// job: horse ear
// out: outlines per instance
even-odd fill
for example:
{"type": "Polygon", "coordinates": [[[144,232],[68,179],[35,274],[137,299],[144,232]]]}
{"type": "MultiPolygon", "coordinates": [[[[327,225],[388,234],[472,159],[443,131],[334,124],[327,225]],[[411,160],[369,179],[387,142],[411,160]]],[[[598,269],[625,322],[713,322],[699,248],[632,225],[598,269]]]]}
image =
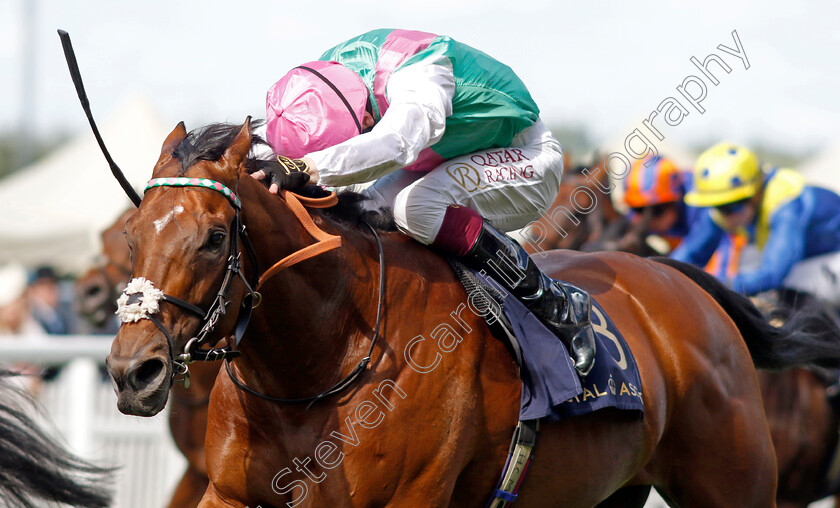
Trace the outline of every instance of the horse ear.
{"type": "Polygon", "coordinates": [[[184,122],[183,121],[178,123],[172,132],[166,138],[162,146],[160,157],[155,166],[155,171],[169,162],[172,158],[172,153],[185,138],[187,134],[184,122]]]}
{"type": "Polygon", "coordinates": [[[235,138],[232,143],[227,149],[220,160],[229,168],[238,168],[246,158],[251,149],[252,137],[250,123],[252,118],[248,115],[240,131],[235,138]]]}

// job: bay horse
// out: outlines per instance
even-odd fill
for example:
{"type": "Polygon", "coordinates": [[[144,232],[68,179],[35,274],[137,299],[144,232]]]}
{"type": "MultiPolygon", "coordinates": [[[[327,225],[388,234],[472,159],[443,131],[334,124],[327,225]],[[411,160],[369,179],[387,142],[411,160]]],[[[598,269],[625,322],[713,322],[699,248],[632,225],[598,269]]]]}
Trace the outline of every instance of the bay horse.
{"type": "MultiPolygon", "coordinates": [[[[806,508],[810,504],[827,496],[840,494],[840,463],[832,462],[840,459],[838,433],[840,429],[840,416],[827,400],[826,389],[835,376],[820,369],[793,368],[781,371],[758,371],[758,377],[767,418],[777,456],[778,478],[777,504],[781,508],[806,508]]],[[[814,298],[801,294],[787,294],[773,302],[754,300],[759,309],[772,321],[786,321],[791,318],[798,320],[787,325],[794,328],[824,322],[826,329],[833,329],[829,316],[831,311],[814,298]]],[[[601,250],[620,250],[639,255],[649,254],[639,248],[644,245],[645,228],[628,230],[624,237],[613,243],[608,241],[589,244],[589,248],[601,250]]],[[[837,497],[834,506],[840,506],[837,497]]]]}
{"type": "MultiPolygon", "coordinates": [[[[249,175],[257,164],[249,154],[255,141],[249,119],[242,126],[214,125],[188,134],[182,122],[168,135],[152,174],[155,180],[126,226],[134,277],[144,277],[142,304],[160,304],[146,319],[123,322],[107,360],[121,412],[148,417],[164,409],[174,375],[193,352],[191,338],[204,335],[209,343],[231,335],[255,294],[249,287],[258,278],[261,300],[241,341],[238,356],[219,374],[211,395],[206,443],[209,486],[199,506],[473,507],[485,504],[503,467],[512,430],[517,422],[521,384],[518,369],[504,345],[491,335],[482,318],[466,310],[466,293],[444,259],[399,232],[369,230],[348,210],[311,210],[311,224],[293,194],[274,195],[249,175]],[[341,238],[338,248],[322,248],[321,240],[341,238]],[[154,223],[170,217],[164,228],[154,223]]],[[[516,505],[521,508],[540,507],[642,506],[652,485],[675,507],[775,507],[776,463],[754,366],[779,368],[818,359],[836,366],[840,348],[816,336],[773,328],[743,299],[688,265],[670,265],[625,254],[552,251],[538,261],[548,273],[587,289],[609,313],[635,355],[642,381],[645,415],[609,409],[542,425],[538,453],[516,505]]]]}
{"type": "MultiPolygon", "coordinates": [[[[204,442],[207,424],[207,409],[211,390],[220,366],[217,362],[197,363],[191,369],[191,385],[188,390],[180,383],[175,384],[171,390],[169,425],[173,440],[177,448],[187,461],[187,468],[176,486],[168,506],[170,508],[195,508],[206,490],[209,481],[205,462],[204,442]]],[[[131,264],[129,248],[125,236],[126,222],[136,210],[132,208],[120,215],[117,220],[102,233],[103,252],[100,264],[90,269],[76,281],[76,299],[81,315],[95,326],[104,327],[117,310],[117,298],[131,278],[131,264]]]]}
{"type": "Polygon", "coordinates": [[[136,210],[132,208],[122,213],[113,224],[101,233],[102,249],[101,257],[96,265],[92,267],[75,281],[75,301],[78,313],[92,325],[98,328],[104,328],[113,317],[117,309],[116,301],[131,277],[131,266],[129,249],[124,234],[126,221],[136,210]]]}
{"type": "Polygon", "coordinates": [[[607,172],[598,169],[602,161],[595,156],[596,164],[588,166],[573,166],[569,164],[568,156],[564,153],[564,172],[557,195],[549,209],[535,222],[523,229],[524,247],[530,254],[555,249],[565,249],[580,250],[583,245],[601,238],[607,228],[624,217],[613,207],[610,192],[610,182],[607,172]],[[595,167],[597,171],[590,173],[589,168],[595,167]]]}
{"type": "MultiPolygon", "coordinates": [[[[840,447],[840,416],[828,401],[826,389],[836,378],[836,369],[828,369],[812,364],[809,368],[798,367],[781,370],[759,370],[758,375],[763,402],[777,458],[778,480],[776,499],[778,508],[806,508],[812,503],[834,494],[834,506],[840,506],[837,495],[840,490],[840,447]]],[[[776,295],[769,295],[771,299],[754,297],[749,299],[773,326],[808,332],[838,333],[833,309],[808,294],[781,291],[776,295]]],[[[703,278],[710,287],[715,278],[704,273],[703,278]]]]}
{"type": "MultiPolygon", "coordinates": [[[[806,508],[810,504],[827,496],[840,494],[840,469],[830,472],[838,450],[838,432],[840,428],[840,416],[831,406],[826,396],[826,390],[835,377],[821,369],[793,368],[779,371],[762,370],[758,372],[758,378],[771,435],[776,452],[779,480],[776,502],[780,508],[806,508]]],[[[819,302],[809,299],[795,310],[782,298],[779,302],[754,301],[770,321],[787,320],[790,316],[801,321],[787,324],[793,328],[802,327],[802,318],[810,325],[823,321],[822,313],[815,310],[823,307],[819,302]]],[[[624,247],[606,242],[589,247],[610,250],[616,249],[640,255],[645,254],[637,248],[644,243],[644,235],[629,230],[629,237],[635,236],[639,241],[623,243],[624,247]]],[[[825,329],[834,329],[829,322],[825,329]]],[[[835,506],[840,506],[835,497],[835,506]]]]}
{"type": "Polygon", "coordinates": [[[806,508],[810,504],[830,495],[835,495],[835,506],[838,506],[836,495],[839,487],[837,483],[839,471],[833,471],[834,478],[829,478],[829,471],[837,453],[840,419],[826,398],[826,379],[809,369],[796,368],[782,371],[762,371],[758,373],[771,434],[776,451],[779,474],[777,501],[779,508],[806,508]]]}
{"type": "Polygon", "coordinates": [[[37,403],[31,396],[9,382],[17,373],[0,368],[0,496],[3,505],[24,508],[42,507],[46,503],[86,508],[106,508],[111,505],[111,494],[106,486],[112,481],[113,470],[96,466],[76,456],[42,430],[31,415],[38,412],[37,403]]]}
{"type": "MultiPolygon", "coordinates": [[[[779,372],[760,371],[759,378],[767,417],[777,456],[779,475],[777,501],[779,508],[806,508],[809,504],[830,495],[834,495],[834,505],[839,507],[838,498],[840,491],[840,415],[827,398],[827,388],[836,378],[836,372],[827,372],[822,369],[793,368],[779,372]]],[[[836,310],[808,294],[780,291],[774,299],[754,299],[758,308],[773,322],[784,323],[791,327],[820,326],[831,328],[836,310]],[[804,316],[808,317],[805,323],[790,322],[804,316]]]]}
{"type": "Polygon", "coordinates": [[[630,252],[644,257],[661,254],[647,244],[646,237],[651,211],[647,210],[638,221],[632,221],[616,209],[612,200],[613,184],[604,168],[605,158],[596,156],[593,164],[570,167],[564,172],[558,193],[552,204],[542,217],[522,230],[521,235],[526,250],[531,254],[554,249],[568,249],[592,252],[604,250],[630,252]]]}

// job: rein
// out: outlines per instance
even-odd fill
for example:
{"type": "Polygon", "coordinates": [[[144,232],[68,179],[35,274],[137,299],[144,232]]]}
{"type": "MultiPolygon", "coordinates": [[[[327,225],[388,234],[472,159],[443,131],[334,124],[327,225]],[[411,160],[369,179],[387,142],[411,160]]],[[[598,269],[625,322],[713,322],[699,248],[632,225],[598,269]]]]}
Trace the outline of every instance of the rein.
{"type": "MultiPolygon", "coordinates": [[[[368,354],[346,378],[322,394],[301,399],[284,399],[267,396],[249,388],[235,378],[229,368],[229,360],[242,354],[228,345],[222,348],[199,349],[210,340],[210,335],[229,304],[227,293],[234,277],[240,277],[247,289],[235,327],[233,347],[237,347],[248,324],[253,309],[261,303],[261,296],[258,290],[266,280],[283,270],[299,262],[339,247],[341,243],[340,236],[330,235],[318,228],[303,206],[328,207],[338,203],[335,194],[320,199],[297,196],[285,190],[282,194],[287,204],[307,231],[317,242],[280,260],[259,277],[257,257],[240,217],[241,203],[234,193],[221,183],[205,179],[183,178],[160,178],[151,180],[143,193],[151,188],[164,186],[203,187],[216,190],[224,194],[236,211],[230,235],[228,264],[222,285],[210,307],[206,312],[191,303],[158,291],[160,299],[171,303],[201,318],[203,323],[198,334],[187,342],[183,353],[175,356],[174,342],[169,332],[154,315],[154,311],[144,310],[128,320],[135,321],[144,317],[150,319],[167,337],[174,366],[171,383],[179,373],[184,375],[184,387],[189,388],[189,364],[195,361],[211,361],[227,359],[226,368],[231,378],[240,389],[275,402],[297,404],[307,403],[311,404],[345,389],[360,375],[368,364],[380,329],[385,283],[384,252],[378,235],[373,227],[365,223],[375,236],[380,255],[380,276],[379,297],[375,329],[368,354]],[[250,280],[243,275],[237,237],[242,240],[253,270],[250,280]]],[[[65,31],[58,30],[67,64],[82,107],[99,146],[109,165],[112,173],[135,206],[140,207],[141,198],[128,181],[107,150],[93,118],[69,34],[65,31]]],[[[130,294],[127,289],[120,298],[121,306],[143,308],[146,302],[139,302],[147,293],[136,291],[130,294]]],[[[150,282],[138,277],[140,283],[149,283],[147,289],[151,294],[155,291],[150,282]]],[[[351,109],[357,127],[361,124],[351,109]]],[[[152,298],[151,304],[157,309],[157,301],[152,298]]],[[[324,79],[315,70],[307,69],[324,79]]]]}
{"type": "Polygon", "coordinates": [[[316,226],[309,213],[305,210],[304,205],[316,208],[325,208],[333,206],[338,202],[337,196],[333,193],[323,198],[310,198],[302,196],[284,190],[280,193],[291,210],[310,235],[319,242],[299,250],[285,257],[266,270],[258,279],[257,290],[262,286],[264,282],[284,269],[302,261],[339,247],[341,243],[341,236],[328,234],[316,226]]]}
{"type": "MultiPolygon", "coordinates": [[[[380,280],[375,329],[367,355],[362,359],[348,376],[326,391],[312,397],[284,399],[263,394],[249,387],[236,378],[230,368],[230,361],[242,354],[236,349],[250,320],[251,312],[261,301],[259,290],[266,281],[281,271],[298,263],[339,247],[341,243],[341,236],[326,233],[317,226],[304,207],[323,208],[334,206],[338,200],[335,194],[322,198],[311,198],[300,196],[285,190],[281,192],[281,196],[304,228],[317,242],[292,253],[277,262],[259,276],[256,254],[241,220],[241,202],[234,192],[221,183],[207,179],[191,178],[160,178],[149,181],[145,191],[158,187],[201,187],[215,190],[223,194],[236,211],[231,232],[237,231],[248,254],[254,275],[247,279],[242,272],[237,236],[230,234],[228,263],[224,279],[213,303],[208,312],[177,297],[161,293],[160,298],[204,319],[199,333],[188,341],[182,354],[174,357],[174,340],[161,321],[151,312],[144,316],[151,320],[165,335],[170,345],[175,366],[171,376],[184,375],[185,388],[189,388],[189,365],[195,361],[207,361],[226,360],[225,367],[232,381],[239,389],[273,402],[289,404],[313,404],[325,398],[343,392],[358,378],[368,365],[379,334],[385,290],[385,275],[384,250],[375,228],[363,221],[373,234],[379,250],[380,280]],[[226,297],[234,276],[239,276],[245,285],[247,292],[235,326],[234,343],[221,348],[201,349],[202,345],[210,342],[210,336],[219,320],[225,313],[230,300],[226,297]]],[[[130,296],[126,293],[126,303],[131,304],[141,299],[134,293],[130,296]]]]}
{"type": "MultiPolygon", "coordinates": [[[[298,398],[283,398],[271,396],[257,391],[249,387],[235,377],[230,367],[230,358],[225,364],[226,371],[234,385],[241,390],[266,400],[277,403],[295,405],[307,404],[307,410],[313,405],[323,399],[340,393],[347,389],[365,370],[370,361],[376,342],[379,337],[386,283],[386,278],[384,250],[376,229],[366,222],[362,221],[372,232],[376,241],[379,253],[379,290],[375,328],[367,354],[346,377],[322,393],[313,396],[298,398]]],[[[288,257],[277,264],[282,263],[288,257]]]]}
{"type": "MultiPolygon", "coordinates": [[[[257,257],[245,227],[241,220],[241,202],[234,192],[221,183],[209,179],[189,178],[158,178],[149,181],[144,191],[159,187],[202,187],[217,191],[223,194],[236,211],[231,229],[226,270],[221,286],[207,312],[195,305],[176,297],[162,293],[159,298],[203,319],[199,332],[186,343],[183,353],[176,355],[174,341],[170,333],[152,311],[140,316],[149,318],[167,338],[175,367],[172,373],[173,382],[177,375],[184,375],[185,388],[189,388],[189,364],[195,361],[214,361],[237,357],[242,353],[232,348],[238,345],[247,327],[253,308],[260,304],[261,296],[255,289],[258,280],[255,274],[259,273],[257,257]],[[242,280],[247,290],[234,330],[234,344],[219,348],[201,349],[202,345],[208,343],[217,323],[226,313],[229,305],[228,292],[233,281],[237,276],[242,280]],[[250,278],[246,278],[242,271],[241,253],[239,251],[239,239],[241,239],[254,273],[250,278]]],[[[128,288],[121,300],[122,304],[130,305],[144,298],[136,293],[129,293],[128,288]]]]}

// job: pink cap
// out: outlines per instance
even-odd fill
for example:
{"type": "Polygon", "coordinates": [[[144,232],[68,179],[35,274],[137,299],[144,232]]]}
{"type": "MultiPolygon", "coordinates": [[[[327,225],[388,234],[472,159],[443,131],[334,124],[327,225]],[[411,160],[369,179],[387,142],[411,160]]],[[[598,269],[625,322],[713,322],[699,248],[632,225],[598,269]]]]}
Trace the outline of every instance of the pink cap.
{"type": "Polygon", "coordinates": [[[266,102],[267,140],[276,153],[295,158],[336,145],[360,133],[360,127],[370,92],[358,74],[336,62],[316,61],[307,63],[290,71],[268,90],[266,102]]]}

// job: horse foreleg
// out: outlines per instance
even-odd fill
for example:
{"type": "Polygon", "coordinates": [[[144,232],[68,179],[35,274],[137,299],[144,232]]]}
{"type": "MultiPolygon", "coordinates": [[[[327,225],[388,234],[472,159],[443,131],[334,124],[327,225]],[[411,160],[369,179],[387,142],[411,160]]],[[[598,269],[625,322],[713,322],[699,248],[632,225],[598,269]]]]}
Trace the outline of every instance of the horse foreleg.
{"type": "Polygon", "coordinates": [[[194,508],[198,506],[208,486],[209,480],[205,475],[188,467],[176,488],[169,504],[167,508],[194,508]]]}

